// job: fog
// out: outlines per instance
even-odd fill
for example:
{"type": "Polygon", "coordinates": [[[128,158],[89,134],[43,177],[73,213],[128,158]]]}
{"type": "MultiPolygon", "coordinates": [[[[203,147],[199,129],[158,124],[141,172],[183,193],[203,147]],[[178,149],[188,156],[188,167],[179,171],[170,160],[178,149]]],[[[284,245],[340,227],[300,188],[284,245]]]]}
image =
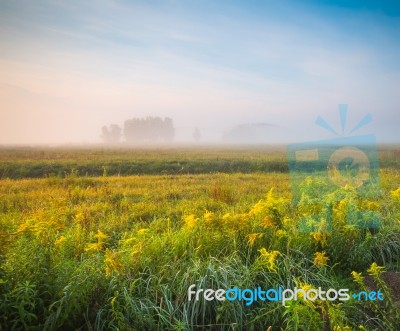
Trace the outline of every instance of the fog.
{"type": "Polygon", "coordinates": [[[1,1],[0,8],[0,145],[71,144],[101,144],[101,127],[116,124],[123,129],[126,119],[151,117],[172,118],[175,130],[174,143],[282,143],[331,138],[332,133],[316,125],[315,120],[319,115],[342,134],[347,134],[367,114],[372,114],[373,122],[356,132],[360,134],[374,133],[379,142],[399,142],[400,102],[400,7],[394,3],[357,5],[351,2],[341,5],[326,2],[323,6],[316,1],[254,2],[222,1],[159,1],[93,1],[1,1]],[[341,133],[338,109],[338,104],[348,104],[347,127],[341,133]],[[193,139],[196,127],[201,138],[193,139]]]}

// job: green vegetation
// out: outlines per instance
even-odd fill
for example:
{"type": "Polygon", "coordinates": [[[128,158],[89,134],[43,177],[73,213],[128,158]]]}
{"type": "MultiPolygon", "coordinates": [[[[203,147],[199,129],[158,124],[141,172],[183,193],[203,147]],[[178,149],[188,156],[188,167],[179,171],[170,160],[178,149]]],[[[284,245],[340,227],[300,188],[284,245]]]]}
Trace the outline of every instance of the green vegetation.
{"type": "Polygon", "coordinates": [[[13,179],[28,178],[64,177],[74,173],[79,176],[87,176],[92,177],[105,175],[112,176],[120,176],[150,174],[189,174],[222,173],[287,172],[287,163],[284,147],[269,147],[249,146],[238,148],[209,147],[195,148],[183,147],[169,148],[165,147],[131,148],[96,148],[92,149],[84,148],[46,148],[38,149],[34,148],[0,149],[0,178],[9,178],[13,179]]]}
{"type": "MultiPolygon", "coordinates": [[[[0,330],[267,330],[379,330],[400,330],[399,295],[384,278],[389,274],[398,279],[400,264],[400,172],[393,167],[386,167],[381,171],[383,195],[374,201],[358,201],[350,187],[337,190],[342,199],[334,203],[321,196],[321,204],[331,206],[333,229],[330,233],[322,226],[313,233],[299,233],[298,220],[311,214],[313,206],[291,204],[289,176],[285,171],[265,172],[256,165],[285,164],[284,151],[259,148],[244,150],[203,149],[105,150],[22,149],[1,151],[2,171],[7,171],[0,183],[0,330]],[[347,288],[355,292],[376,286],[386,295],[382,304],[374,301],[290,301],[285,307],[279,302],[255,302],[250,307],[239,301],[188,301],[187,290],[192,283],[201,288],[259,287],[347,288]],[[110,165],[129,164],[133,154],[137,162],[156,169],[168,168],[169,163],[178,162],[199,170],[169,172],[162,174],[118,177],[110,165]],[[346,210],[365,205],[381,214],[382,226],[378,230],[358,229],[346,223],[346,210]],[[45,167],[54,163],[64,166],[62,176],[52,175],[45,167]],[[99,166],[99,177],[85,176],[78,166],[88,166],[88,175],[99,166]],[[224,172],[213,169],[218,163],[232,165],[224,172]],[[231,164],[243,162],[250,168],[240,171],[231,164]],[[26,177],[48,177],[42,178],[4,179],[24,177],[24,168],[26,177]],[[35,166],[38,171],[37,176],[30,175],[35,166]]],[[[396,164],[397,160],[390,160],[397,151],[382,151],[383,163],[396,164]]]]}
{"type": "MultiPolygon", "coordinates": [[[[288,169],[285,147],[248,145],[237,147],[202,147],[192,148],[180,146],[172,148],[167,147],[107,148],[27,148],[0,148],[0,178],[9,178],[13,179],[30,178],[64,177],[74,173],[79,176],[87,176],[92,177],[105,175],[112,176],[121,176],[145,174],[188,174],[221,173],[236,173],[273,172],[286,173],[288,169]]],[[[394,146],[382,146],[379,153],[382,168],[395,169],[400,168],[400,151],[394,146]]]]}

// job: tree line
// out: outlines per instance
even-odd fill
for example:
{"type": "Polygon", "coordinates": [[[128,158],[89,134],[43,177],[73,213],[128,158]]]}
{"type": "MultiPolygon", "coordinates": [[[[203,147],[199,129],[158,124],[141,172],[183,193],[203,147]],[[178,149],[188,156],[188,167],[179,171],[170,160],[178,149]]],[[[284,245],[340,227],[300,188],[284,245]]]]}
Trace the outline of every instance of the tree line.
{"type": "Polygon", "coordinates": [[[168,117],[163,118],[149,116],[145,118],[134,118],[126,120],[122,129],[119,125],[113,124],[102,127],[100,136],[103,142],[107,144],[119,144],[123,137],[127,143],[154,143],[162,141],[167,142],[172,142],[174,138],[175,132],[172,119],[168,117]]]}

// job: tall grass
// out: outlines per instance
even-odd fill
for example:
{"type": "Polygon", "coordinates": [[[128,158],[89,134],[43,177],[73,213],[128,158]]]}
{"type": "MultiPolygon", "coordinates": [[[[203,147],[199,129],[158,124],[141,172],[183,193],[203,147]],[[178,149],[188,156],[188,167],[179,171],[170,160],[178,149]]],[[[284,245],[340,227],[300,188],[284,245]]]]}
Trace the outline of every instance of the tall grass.
{"type": "MultiPolygon", "coordinates": [[[[356,291],[361,285],[351,279],[352,271],[368,274],[373,262],[390,270],[399,271],[400,241],[400,206],[399,173],[391,171],[382,171],[383,195],[377,202],[382,219],[382,227],[376,232],[347,225],[342,207],[354,202],[351,196],[342,193],[344,203],[331,204],[333,228],[329,234],[322,229],[311,234],[298,232],[299,219],[309,212],[308,207],[291,205],[288,176],[283,173],[172,175],[116,177],[105,176],[90,178],[70,174],[64,178],[2,180],[0,188],[0,324],[2,330],[263,330],[362,330],[396,330],[400,327],[392,306],[376,306],[352,300],[345,302],[316,302],[293,301],[284,306],[279,302],[255,302],[249,307],[242,301],[188,301],[187,289],[193,283],[197,288],[228,289],[235,286],[243,288],[295,288],[349,288],[356,291]],[[327,262],[319,260],[315,256],[327,256],[327,262]]],[[[396,303],[390,288],[380,282],[390,302],[396,303]]]]}

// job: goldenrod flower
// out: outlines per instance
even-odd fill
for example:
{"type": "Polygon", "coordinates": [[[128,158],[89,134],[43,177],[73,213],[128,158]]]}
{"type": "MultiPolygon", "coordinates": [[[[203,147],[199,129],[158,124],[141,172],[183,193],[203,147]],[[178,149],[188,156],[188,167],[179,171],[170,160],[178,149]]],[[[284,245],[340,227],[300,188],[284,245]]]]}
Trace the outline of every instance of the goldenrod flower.
{"type": "Polygon", "coordinates": [[[251,216],[260,214],[262,213],[264,208],[264,204],[262,200],[261,200],[255,204],[251,209],[249,213],[251,216]]]}
{"type": "Polygon", "coordinates": [[[347,184],[342,188],[345,190],[353,190],[356,189],[352,186],[348,184],[347,184]]]}
{"type": "Polygon", "coordinates": [[[351,331],[352,329],[351,327],[347,326],[341,327],[343,326],[334,326],[333,329],[333,331],[351,331]]]}
{"type": "Polygon", "coordinates": [[[253,246],[256,239],[258,238],[262,238],[263,234],[261,233],[254,233],[247,235],[249,245],[252,246],[253,246]]]}
{"type": "Polygon", "coordinates": [[[232,217],[230,213],[227,213],[222,216],[222,220],[227,221],[229,221],[232,217]]]}
{"type": "Polygon", "coordinates": [[[342,200],[340,200],[338,204],[334,208],[335,216],[338,221],[345,222],[345,221],[347,217],[347,209],[348,201],[344,199],[342,200]]]}
{"type": "Polygon", "coordinates": [[[328,243],[327,242],[327,238],[331,235],[325,232],[313,232],[309,234],[314,240],[321,244],[322,247],[326,247],[328,243]]]}
{"type": "Polygon", "coordinates": [[[337,207],[339,209],[344,209],[347,205],[347,203],[348,205],[347,200],[343,199],[344,200],[340,200],[337,207]]]}
{"type": "Polygon", "coordinates": [[[245,231],[247,232],[251,230],[249,228],[251,224],[250,219],[247,213],[242,213],[244,214],[235,214],[230,217],[229,221],[224,221],[224,225],[230,230],[234,232],[239,231],[245,231]]]}
{"type": "Polygon", "coordinates": [[[378,202],[374,201],[363,201],[363,205],[367,208],[364,209],[379,211],[380,209],[380,204],[378,202]]]}
{"type": "Polygon", "coordinates": [[[103,248],[103,244],[102,242],[99,242],[95,243],[91,243],[86,246],[85,250],[86,252],[95,251],[99,251],[103,248]]]}
{"type": "Polygon", "coordinates": [[[191,215],[188,215],[183,219],[185,223],[185,227],[190,230],[194,228],[197,222],[196,216],[193,214],[189,214],[191,215]]]}
{"type": "Polygon", "coordinates": [[[400,197],[400,187],[396,190],[391,191],[392,198],[397,199],[399,199],[400,197]]]}
{"type": "Polygon", "coordinates": [[[134,237],[132,237],[128,238],[120,241],[124,244],[122,245],[130,245],[130,244],[135,242],[138,239],[134,237]]]}
{"type": "MultiPolygon", "coordinates": [[[[302,289],[306,294],[310,289],[314,289],[313,288],[310,284],[301,282],[299,282],[301,290],[302,289]]],[[[299,298],[303,298],[304,297],[303,293],[299,291],[298,294],[299,298]]]]}
{"type": "Polygon", "coordinates": [[[109,237],[100,230],[98,230],[97,234],[93,237],[97,238],[98,242],[101,243],[105,241],[105,240],[109,237]]]}
{"type": "Polygon", "coordinates": [[[265,248],[261,248],[259,251],[261,256],[260,257],[260,258],[263,262],[267,264],[267,268],[271,271],[277,272],[276,265],[276,261],[277,257],[281,254],[279,251],[272,251],[268,252],[265,248]]]}
{"type": "Polygon", "coordinates": [[[17,233],[23,233],[28,231],[32,229],[31,228],[28,224],[24,223],[20,224],[17,230],[17,233]]]}
{"type": "Polygon", "coordinates": [[[61,236],[61,237],[56,240],[55,240],[54,244],[55,246],[59,246],[63,244],[66,240],[66,237],[65,236],[61,236]]]}
{"type": "Polygon", "coordinates": [[[328,258],[325,254],[325,252],[316,252],[314,256],[314,260],[313,263],[317,266],[323,267],[321,266],[326,266],[328,261],[329,261],[329,256],[328,258]]]}
{"type": "Polygon", "coordinates": [[[76,221],[81,222],[85,220],[85,216],[84,213],[80,212],[79,212],[75,215],[75,220],[78,220],[76,221]]]}
{"type": "Polygon", "coordinates": [[[214,218],[214,213],[210,211],[207,211],[207,209],[203,217],[206,223],[211,224],[213,222],[214,218]]]}
{"type": "Polygon", "coordinates": [[[378,266],[376,262],[373,262],[370,267],[367,271],[369,274],[375,278],[379,278],[381,274],[385,271],[385,268],[381,266],[378,266]]]}
{"type": "Polygon", "coordinates": [[[139,229],[137,233],[140,235],[143,235],[149,232],[149,229],[145,228],[141,228],[143,229],[139,229]]]}
{"type": "Polygon", "coordinates": [[[276,225],[274,221],[271,216],[267,216],[262,220],[261,225],[265,228],[271,228],[275,226],[276,225]]]}
{"type": "Polygon", "coordinates": [[[351,274],[354,281],[361,286],[365,285],[364,284],[364,276],[363,278],[362,273],[357,273],[356,271],[352,271],[351,274]]]}
{"type": "Polygon", "coordinates": [[[104,260],[106,265],[105,270],[107,278],[113,270],[115,272],[119,272],[123,269],[123,264],[120,258],[116,252],[108,249],[106,249],[105,256],[105,260],[104,260]]]}
{"type": "Polygon", "coordinates": [[[280,229],[276,231],[276,236],[281,239],[282,238],[286,236],[287,236],[287,232],[284,230],[283,230],[280,229]]]}
{"type": "Polygon", "coordinates": [[[283,220],[283,222],[285,225],[289,225],[288,224],[293,222],[293,220],[289,217],[285,216],[283,220]]]}
{"type": "Polygon", "coordinates": [[[114,296],[110,301],[112,308],[114,309],[115,302],[117,298],[117,296],[114,296]]]}

